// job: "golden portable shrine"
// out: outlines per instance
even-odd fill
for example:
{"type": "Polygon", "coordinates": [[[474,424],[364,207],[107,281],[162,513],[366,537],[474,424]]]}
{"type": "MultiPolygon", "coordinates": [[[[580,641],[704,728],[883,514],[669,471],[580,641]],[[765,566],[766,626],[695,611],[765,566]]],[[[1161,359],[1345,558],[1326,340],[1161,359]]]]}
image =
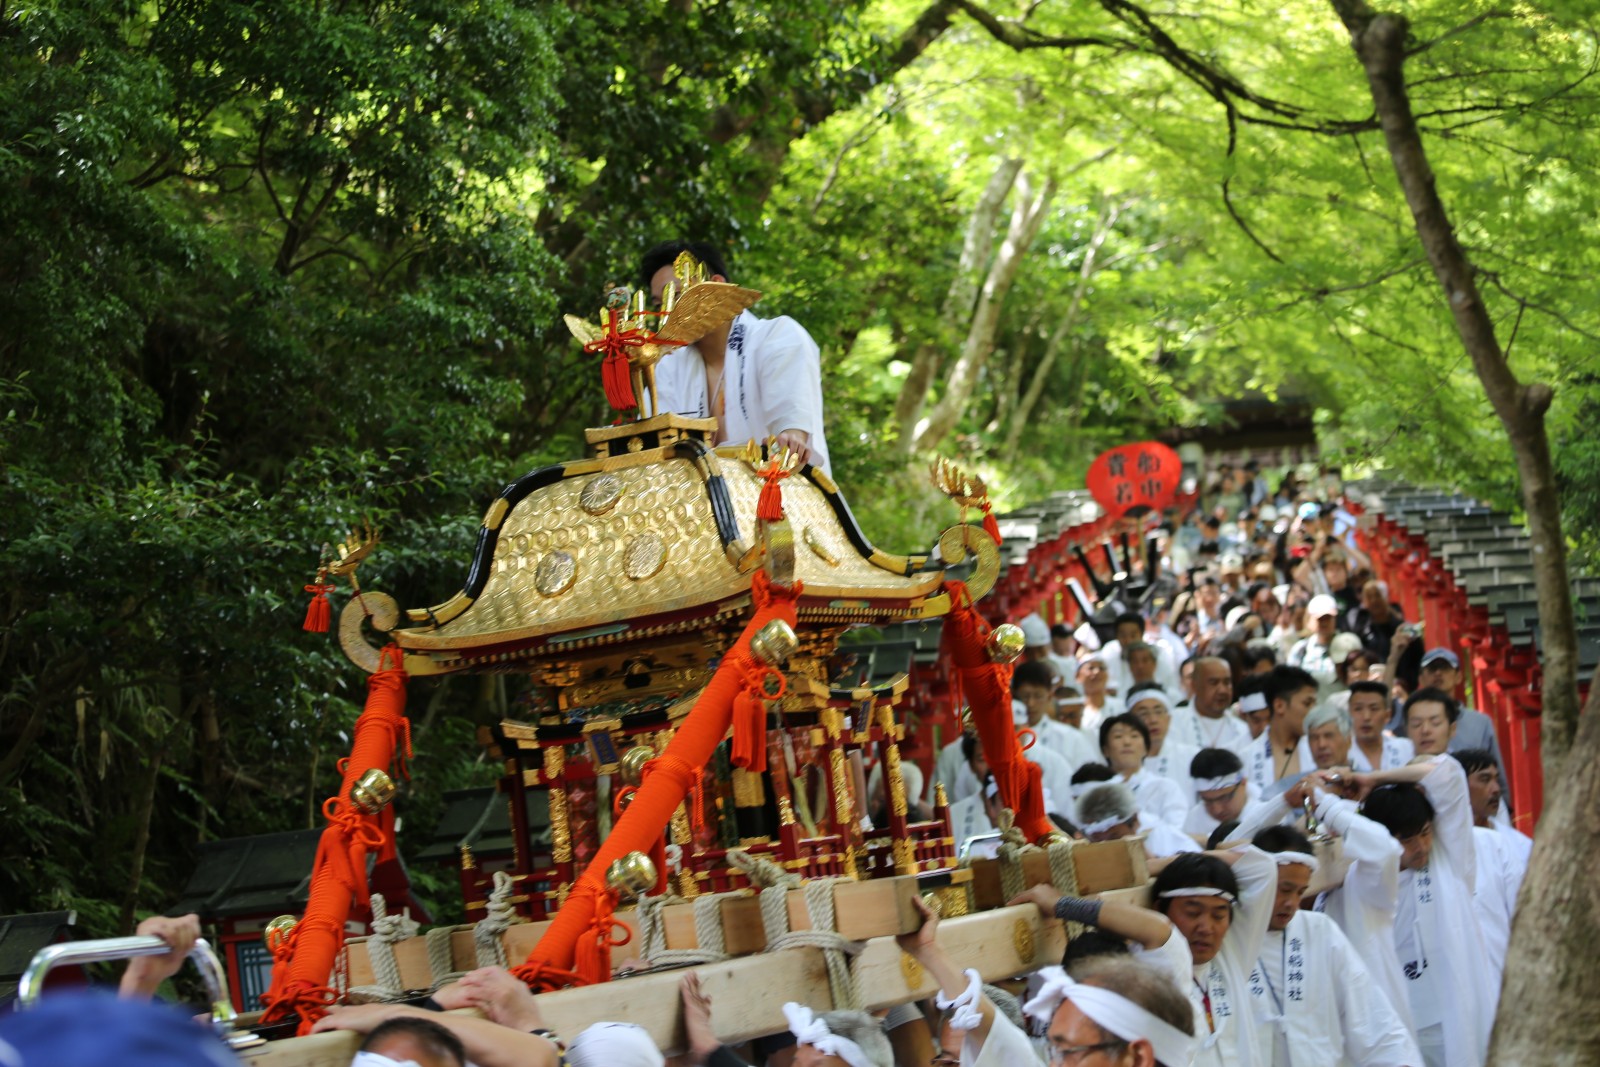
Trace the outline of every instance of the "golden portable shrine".
{"type": "MultiPolygon", "coordinates": [[[[1142,892],[1146,879],[1141,842],[1071,843],[1045,817],[1040,774],[1013,728],[1008,674],[1023,645],[1015,626],[990,627],[974,607],[1000,574],[1000,543],[981,482],[942,462],[932,478],[962,514],[925,555],[893,555],[870,544],[829,475],[765,444],[715,447],[716,421],[654,411],[653,364],[749,306],[760,294],[709,280],[683,260],[662,312],[645,311],[641,294],[612,291],[596,325],[568,319],[574,335],[601,360],[607,396],[624,420],[586,433],[592,456],[536,470],[510,483],[487,508],[462,589],[441,603],[406,610],[355,579],[378,539],[353,535],[312,583],[307,629],[329,628],[329,594],[341,579],[353,589],[336,622],[342,648],[369,676],[369,691],[317,851],[305,913],[268,922],[264,938],[275,962],[262,1014],[243,1017],[261,1037],[301,1035],[336,1002],[417,997],[463,969],[505,963],[570,1022],[619,1017],[644,1024],[664,1049],[681,1043],[674,967],[698,966],[729,1040],[782,1030],[782,1000],[877,1008],[929,995],[932,981],[895,948],[892,935],[915,929],[914,893],[936,901],[950,919],[940,936],[990,979],[1059,961],[1064,935],[1029,908],[1004,908],[1005,899],[1042,880],[1069,892],[1142,892]],[[505,869],[482,870],[469,848],[460,850],[460,881],[472,925],[428,931],[385,911],[375,871],[395,859],[393,800],[411,748],[405,702],[407,678],[452,673],[516,673],[528,679],[531,701],[486,739],[505,770],[498,786],[512,815],[514,855],[505,869]],[[832,687],[827,661],[851,627],[942,617],[942,653],[1011,815],[997,860],[959,860],[942,788],[928,822],[913,819],[902,772],[905,676],[867,687],[832,687]],[[868,820],[867,767],[881,767],[887,824],[868,820]],[[548,844],[528,826],[529,792],[548,795],[548,844]]],[[[245,1055],[299,1064],[348,1062],[350,1034],[324,1033],[263,1043],[239,1030],[234,1041],[245,1055]]]]}

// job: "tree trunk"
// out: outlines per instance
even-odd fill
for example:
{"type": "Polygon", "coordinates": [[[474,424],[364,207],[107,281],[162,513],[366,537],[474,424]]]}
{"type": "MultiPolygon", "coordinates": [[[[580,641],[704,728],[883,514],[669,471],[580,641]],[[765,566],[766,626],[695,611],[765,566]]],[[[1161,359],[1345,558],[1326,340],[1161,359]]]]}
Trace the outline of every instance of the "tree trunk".
{"type": "Polygon", "coordinates": [[[1514,917],[1499,1009],[1488,1058],[1490,1064],[1516,1064],[1520,1067],[1586,1067],[1594,1062],[1594,1049],[1600,1046],[1600,973],[1593,961],[1600,944],[1600,883],[1593,874],[1592,849],[1600,833],[1596,815],[1600,808],[1600,686],[1599,669],[1592,679],[1573,747],[1557,787],[1548,790],[1540,828],[1514,917]]]}
{"type": "MultiPolygon", "coordinates": [[[[953,323],[967,323],[978,297],[978,280],[992,248],[1000,211],[1023,166],[1021,159],[1002,159],[986,186],[969,218],[956,271],[941,307],[935,328],[949,331],[953,323]]],[[[911,368],[897,400],[894,417],[901,449],[908,454],[914,450],[914,429],[929,390],[943,364],[943,338],[936,336],[922,340],[911,359],[911,368]]]]}
{"type": "Polygon", "coordinates": [[[1026,393],[1017,407],[1001,452],[1009,460],[1015,456],[1023,429],[1030,420],[1048,381],[1056,357],[1067,334],[1075,324],[1090,281],[1097,268],[1098,256],[1120,213],[1120,205],[1107,201],[1099,213],[1080,267],[1079,278],[1065,310],[1031,379],[1026,393]]]}
{"type": "Polygon", "coordinates": [[[143,780],[136,813],[136,832],[130,860],[127,891],[121,914],[120,928],[124,934],[131,934],[134,929],[144,866],[151,833],[151,822],[161,768],[166,752],[166,746],[164,742],[161,747],[152,752],[148,758],[147,772],[143,780]]]}
{"type": "Polygon", "coordinates": [[[947,378],[944,391],[934,409],[915,428],[914,449],[922,451],[935,449],[959,421],[994,348],[1004,301],[1040,228],[1057,189],[1056,178],[1047,179],[1037,196],[1033,196],[1025,175],[1019,175],[1010,224],[985,280],[960,356],[947,378]]]}
{"type": "Polygon", "coordinates": [[[1450,306],[1461,341],[1513,448],[1527,514],[1544,647],[1541,735],[1545,778],[1550,783],[1538,839],[1518,904],[1488,1061],[1529,1067],[1591,1063],[1600,1039],[1600,971],[1591,962],[1600,942],[1600,884],[1594,879],[1591,858],[1600,836],[1600,674],[1591,684],[1588,715],[1578,718],[1575,629],[1558,500],[1544,415],[1554,394],[1546,383],[1521,383],[1511,370],[1475,281],[1475,270],[1456,238],[1438,191],[1410,104],[1403,70],[1408,24],[1402,16],[1375,13],[1363,0],[1330,0],[1347,29],[1366,74],[1380,124],[1419,237],[1450,306]]]}
{"type": "Polygon", "coordinates": [[[1545,382],[1521,383],[1510,368],[1475,280],[1476,270],[1459,243],[1438,191],[1411,108],[1403,69],[1408,23],[1403,16],[1376,13],[1362,0],[1330,0],[1352,36],[1352,45],[1364,68],[1387,147],[1413,217],[1415,228],[1448,302],[1463,345],[1495,411],[1509,437],[1518,470],[1530,536],[1543,643],[1541,741],[1546,780],[1555,784],[1573,739],[1578,713],[1576,635],[1558,494],[1544,418],[1554,394],[1545,382]]]}

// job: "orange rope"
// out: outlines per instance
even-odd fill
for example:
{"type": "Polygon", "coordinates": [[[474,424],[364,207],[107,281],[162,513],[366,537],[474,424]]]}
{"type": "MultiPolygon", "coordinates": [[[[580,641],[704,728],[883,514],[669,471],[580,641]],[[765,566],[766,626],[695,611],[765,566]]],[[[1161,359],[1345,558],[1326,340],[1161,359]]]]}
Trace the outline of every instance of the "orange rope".
{"type": "Polygon", "coordinates": [[[596,918],[605,891],[605,874],[611,863],[632,851],[649,851],[728,732],[735,698],[745,687],[746,673],[765,669],[750,653],[750,638],[773,619],[782,619],[792,626],[796,624],[796,605],[803,586],[798,582],[788,589],[771,583],[764,572],[756,572],[751,589],[756,612],[675,733],[666,750],[647,764],[643,780],[634,798],[584,871],[579,875],[561,908],[525,963],[512,972],[532,987],[544,989],[609,979],[609,970],[599,973],[610,948],[599,945],[602,939],[614,946],[608,926],[596,918]]]}
{"type": "Polygon", "coordinates": [[[368,815],[351,806],[348,794],[358,778],[370,768],[389,770],[398,752],[409,753],[409,724],[404,715],[406,674],[398,665],[399,652],[391,648],[383,653],[392,664],[369,677],[367,703],[355,726],[351,755],[340,762],[341,790],[324,802],[323,811],[328,823],[320,839],[312,874],[310,895],[304,915],[276,953],[271,986],[263,996],[265,1024],[297,1016],[302,1036],[323,1015],[335,994],[326,986],[344,939],[345,925],[354,904],[367,902],[366,860],[369,852],[386,844],[383,815],[368,815]]]}
{"type": "Polygon", "coordinates": [[[994,775],[1001,799],[1015,815],[1015,822],[1029,841],[1036,841],[1056,828],[1045,816],[1041,768],[1025,757],[1013,725],[1009,666],[989,661],[986,642],[990,628],[974,607],[964,583],[953,581],[944,583],[953,605],[945,620],[945,649],[953,664],[952,687],[959,683],[960,691],[965,695],[986,761],[994,775]]]}

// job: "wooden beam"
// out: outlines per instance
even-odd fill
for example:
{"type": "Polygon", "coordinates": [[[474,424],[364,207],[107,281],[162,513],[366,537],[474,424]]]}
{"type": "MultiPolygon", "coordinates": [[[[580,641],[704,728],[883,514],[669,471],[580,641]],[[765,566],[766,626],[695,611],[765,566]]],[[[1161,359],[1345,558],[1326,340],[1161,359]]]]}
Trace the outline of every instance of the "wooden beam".
{"type": "MultiPolygon", "coordinates": [[[[821,1011],[833,1007],[821,949],[795,948],[696,967],[704,991],[712,998],[712,1025],[725,1042],[736,1043],[784,1030],[783,1002],[793,999],[821,1011]]],[[[597,985],[540,995],[540,1008],[569,1038],[598,1021],[625,1020],[644,1026],[662,1050],[681,1050],[685,1044],[679,988],[682,970],[649,973],[597,985]]],[[[942,921],[938,941],[958,963],[977,969],[988,982],[1059,963],[1066,945],[1064,924],[1042,918],[1033,906],[1018,906],[942,921]]],[[[906,958],[891,936],[871,939],[856,962],[856,975],[868,1010],[877,1010],[933,995],[935,984],[924,971],[906,958]]],[[[243,1053],[249,1067],[347,1067],[360,1041],[353,1033],[332,1032],[270,1043],[243,1053]]]]}

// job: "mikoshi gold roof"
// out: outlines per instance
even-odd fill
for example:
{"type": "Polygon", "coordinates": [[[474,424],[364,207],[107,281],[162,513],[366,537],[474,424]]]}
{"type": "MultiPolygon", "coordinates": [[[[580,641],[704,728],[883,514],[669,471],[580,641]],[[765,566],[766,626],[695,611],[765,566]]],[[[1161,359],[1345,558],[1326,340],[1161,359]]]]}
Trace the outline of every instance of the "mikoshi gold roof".
{"type": "MultiPolygon", "coordinates": [[[[793,552],[793,574],[805,587],[798,611],[800,625],[836,626],[940,615],[948,608],[942,567],[927,568],[927,556],[895,556],[877,550],[865,539],[829,476],[807,467],[782,480],[783,506],[793,544],[765,544],[766,528],[755,516],[763,480],[747,450],[709,448],[703,439],[712,424],[668,414],[590,434],[595,443],[607,438],[617,453],[543,468],[509,485],[488,509],[465,588],[449,601],[405,613],[411,623],[390,632],[412,674],[507,668],[517,662],[571,656],[580,649],[625,645],[676,633],[688,634],[747,613],[752,574],[771,552],[793,552]]],[[[964,546],[982,549],[957,526],[940,541],[947,559],[960,560],[964,546]]]]}

